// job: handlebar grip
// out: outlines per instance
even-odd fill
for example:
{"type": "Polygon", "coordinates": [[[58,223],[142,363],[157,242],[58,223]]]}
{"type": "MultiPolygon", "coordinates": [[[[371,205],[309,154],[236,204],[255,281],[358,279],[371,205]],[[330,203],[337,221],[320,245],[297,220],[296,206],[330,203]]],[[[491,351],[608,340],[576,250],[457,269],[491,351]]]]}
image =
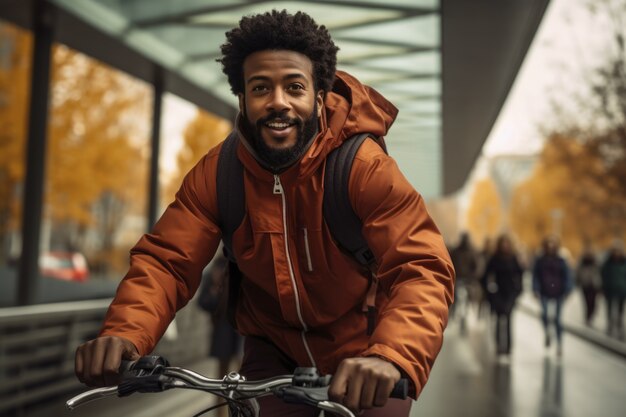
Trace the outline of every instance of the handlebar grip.
{"type": "Polygon", "coordinates": [[[167,359],[161,356],[150,355],[148,356],[143,356],[138,359],[134,361],[122,360],[119,370],[120,374],[132,372],[138,375],[152,374],[156,369],[169,366],[167,359]]]}
{"type": "Polygon", "coordinates": [[[122,360],[119,369],[119,374],[123,374],[125,373],[133,370],[133,368],[137,361],[126,360],[122,360]]]}
{"type": "Polygon", "coordinates": [[[403,400],[407,398],[408,394],[408,380],[405,378],[401,378],[395,385],[390,395],[390,398],[403,399],[403,400]]]}

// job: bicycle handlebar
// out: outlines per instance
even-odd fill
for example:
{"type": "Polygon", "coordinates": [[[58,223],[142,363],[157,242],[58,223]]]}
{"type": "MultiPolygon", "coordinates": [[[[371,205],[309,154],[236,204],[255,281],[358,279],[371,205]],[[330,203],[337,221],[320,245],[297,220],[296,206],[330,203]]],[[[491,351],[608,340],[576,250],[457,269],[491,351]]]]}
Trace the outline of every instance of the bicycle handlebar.
{"type": "MultiPolygon", "coordinates": [[[[127,396],[135,392],[159,392],[173,388],[188,388],[209,392],[224,398],[229,402],[234,402],[251,410],[256,407],[242,403],[267,395],[274,395],[289,403],[305,404],[346,417],[355,417],[344,405],[328,401],[328,388],[331,376],[320,376],[315,368],[296,368],[294,375],[285,375],[257,381],[248,381],[236,372],[231,372],[222,379],[211,379],[187,369],[169,366],[167,360],[158,356],[145,356],[136,361],[123,361],[120,370],[122,381],[118,386],[93,389],[77,395],[66,402],[66,406],[71,410],[92,401],[114,395],[127,396]]],[[[407,399],[408,381],[402,378],[395,386],[390,396],[392,398],[407,399]]],[[[254,416],[259,410],[252,410],[243,415],[254,416]]]]}

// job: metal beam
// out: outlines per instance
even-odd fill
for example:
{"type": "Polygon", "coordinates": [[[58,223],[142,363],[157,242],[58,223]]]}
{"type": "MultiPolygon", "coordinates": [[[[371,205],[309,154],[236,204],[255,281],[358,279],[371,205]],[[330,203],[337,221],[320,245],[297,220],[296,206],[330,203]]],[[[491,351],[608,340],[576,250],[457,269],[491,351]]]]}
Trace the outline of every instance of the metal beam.
{"type": "Polygon", "coordinates": [[[357,8],[385,10],[396,11],[408,14],[416,13],[421,14],[427,14],[439,11],[439,8],[427,8],[419,6],[409,6],[389,4],[382,1],[378,3],[367,2],[363,1],[353,1],[347,2],[339,0],[304,0],[304,2],[311,3],[332,5],[341,6],[347,6],[357,8]]]}
{"type": "Polygon", "coordinates": [[[26,153],[26,174],[24,190],[22,222],[22,248],[19,269],[19,278],[17,300],[19,305],[28,305],[34,303],[39,281],[39,270],[40,238],[43,208],[44,183],[47,137],[51,51],[54,34],[55,14],[53,9],[43,0],[38,0],[32,4],[34,45],[32,59],[28,138],[26,153]]]}
{"type": "MultiPolygon", "coordinates": [[[[342,40],[356,43],[360,43],[379,46],[399,47],[407,48],[420,47],[417,45],[409,39],[405,42],[400,42],[383,40],[375,39],[366,39],[357,37],[349,36],[343,36],[340,34],[333,35],[333,40],[337,43],[342,40]]],[[[429,48],[440,49],[436,47],[425,45],[423,47],[424,49],[429,48]]]]}
{"type": "Polygon", "coordinates": [[[250,0],[245,3],[237,3],[215,6],[209,6],[199,7],[199,8],[178,13],[170,13],[165,16],[155,17],[143,19],[140,19],[132,21],[132,25],[137,28],[146,28],[171,23],[183,23],[188,19],[198,15],[208,14],[213,13],[233,10],[238,8],[251,6],[252,5],[266,2],[268,0],[250,0]]]}
{"type": "MultiPolygon", "coordinates": [[[[344,65],[350,65],[357,64],[361,62],[381,58],[400,57],[404,55],[416,53],[437,52],[441,51],[438,47],[414,46],[411,47],[404,45],[402,51],[387,53],[384,52],[380,53],[375,53],[365,54],[351,58],[343,59],[338,61],[339,66],[344,65]]],[[[196,62],[221,58],[221,52],[215,51],[211,52],[192,54],[188,55],[184,62],[184,65],[191,64],[196,62]]],[[[361,40],[357,42],[366,45],[370,43],[368,40],[361,40]]]]}
{"type": "Polygon", "coordinates": [[[489,0],[475,0],[471,2],[444,0],[442,6],[442,89],[443,109],[442,132],[443,180],[443,194],[452,194],[463,186],[476,161],[504,103],[533,39],[550,0],[515,0],[500,2],[489,0]]]}
{"type": "MultiPolygon", "coordinates": [[[[189,19],[199,15],[235,10],[241,8],[248,7],[252,5],[270,2],[270,0],[250,0],[245,3],[238,3],[215,6],[207,6],[168,15],[137,20],[132,21],[133,26],[139,28],[145,28],[163,25],[173,23],[184,23],[189,19]]],[[[369,9],[373,9],[400,12],[404,14],[401,18],[416,16],[439,12],[439,8],[428,8],[407,6],[391,5],[380,3],[358,2],[350,2],[348,3],[337,0],[300,0],[301,3],[322,4],[326,4],[330,6],[338,6],[369,9]]]]}
{"type": "MultiPolygon", "coordinates": [[[[389,71],[393,77],[386,78],[382,79],[378,79],[372,82],[372,83],[382,88],[386,85],[395,84],[399,81],[427,80],[440,80],[442,76],[438,73],[407,73],[399,71],[389,71]]],[[[372,68],[374,67],[362,66],[365,69],[372,68]]]]}
{"type": "MultiPolygon", "coordinates": [[[[405,48],[401,51],[389,53],[381,52],[365,54],[351,58],[343,59],[339,61],[339,65],[349,65],[358,64],[362,62],[367,62],[371,60],[380,59],[384,59],[396,57],[402,57],[410,54],[419,53],[435,52],[439,53],[441,49],[432,47],[402,47],[405,48]]],[[[363,44],[368,43],[366,42],[362,42],[363,44]]]]}
{"type": "Polygon", "coordinates": [[[153,105],[151,135],[151,157],[149,177],[149,195],[147,219],[147,230],[150,231],[156,222],[159,208],[159,167],[160,145],[160,130],[162,110],[162,99],[164,91],[164,80],[162,68],[155,65],[153,87],[153,105]]]}
{"type": "MultiPolygon", "coordinates": [[[[411,10],[398,16],[390,17],[376,17],[365,20],[343,24],[335,26],[327,26],[328,29],[332,31],[338,31],[359,28],[402,20],[410,18],[434,14],[434,11],[418,10],[411,10]]],[[[221,23],[214,23],[192,22],[186,20],[183,21],[173,22],[170,23],[177,23],[184,27],[198,27],[205,28],[230,30],[234,28],[233,24],[221,23]]],[[[345,6],[347,4],[336,4],[345,6]]]]}

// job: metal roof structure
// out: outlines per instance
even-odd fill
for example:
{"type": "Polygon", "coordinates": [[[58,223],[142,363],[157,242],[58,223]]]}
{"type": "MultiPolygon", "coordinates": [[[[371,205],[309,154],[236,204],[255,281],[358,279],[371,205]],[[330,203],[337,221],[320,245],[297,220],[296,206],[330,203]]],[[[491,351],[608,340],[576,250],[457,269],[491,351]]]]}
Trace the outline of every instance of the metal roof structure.
{"type": "MultiPolygon", "coordinates": [[[[298,1],[254,0],[40,0],[46,4],[54,24],[54,39],[141,79],[153,83],[162,82],[164,89],[226,118],[233,119],[238,105],[216,60],[226,31],[237,25],[242,16],[275,9],[308,12],[318,23],[327,26],[339,48],[338,68],[349,72],[384,95],[400,109],[399,116],[387,139],[389,150],[413,185],[427,198],[452,193],[461,187],[472,167],[506,97],[549,0],[302,0],[298,1]]],[[[37,0],[0,0],[0,16],[24,27],[31,27],[33,5],[37,0]]]]}

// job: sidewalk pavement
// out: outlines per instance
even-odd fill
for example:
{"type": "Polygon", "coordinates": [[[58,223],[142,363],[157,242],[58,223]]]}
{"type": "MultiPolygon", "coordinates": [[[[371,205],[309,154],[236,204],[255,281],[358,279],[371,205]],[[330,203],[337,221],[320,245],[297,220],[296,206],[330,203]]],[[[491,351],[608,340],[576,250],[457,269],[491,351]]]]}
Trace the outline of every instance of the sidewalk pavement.
{"type": "MultiPolygon", "coordinates": [[[[564,330],[606,349],[616,354],[626,358],[626,340],[622,340],[606,335],[607,322],[606,305],[602,296],[598,297],[595,315],[589,327],[585,323],[584,311],[585,309],[580,289],[575,288],[565,301],[562,308],[562,321],[564,330]]],[[[534,296],[531,291],[525,291],[519,299],[518,305],[520,309],[535,316],[539,319],[541,312],[540,302],[534,296]]]]}

